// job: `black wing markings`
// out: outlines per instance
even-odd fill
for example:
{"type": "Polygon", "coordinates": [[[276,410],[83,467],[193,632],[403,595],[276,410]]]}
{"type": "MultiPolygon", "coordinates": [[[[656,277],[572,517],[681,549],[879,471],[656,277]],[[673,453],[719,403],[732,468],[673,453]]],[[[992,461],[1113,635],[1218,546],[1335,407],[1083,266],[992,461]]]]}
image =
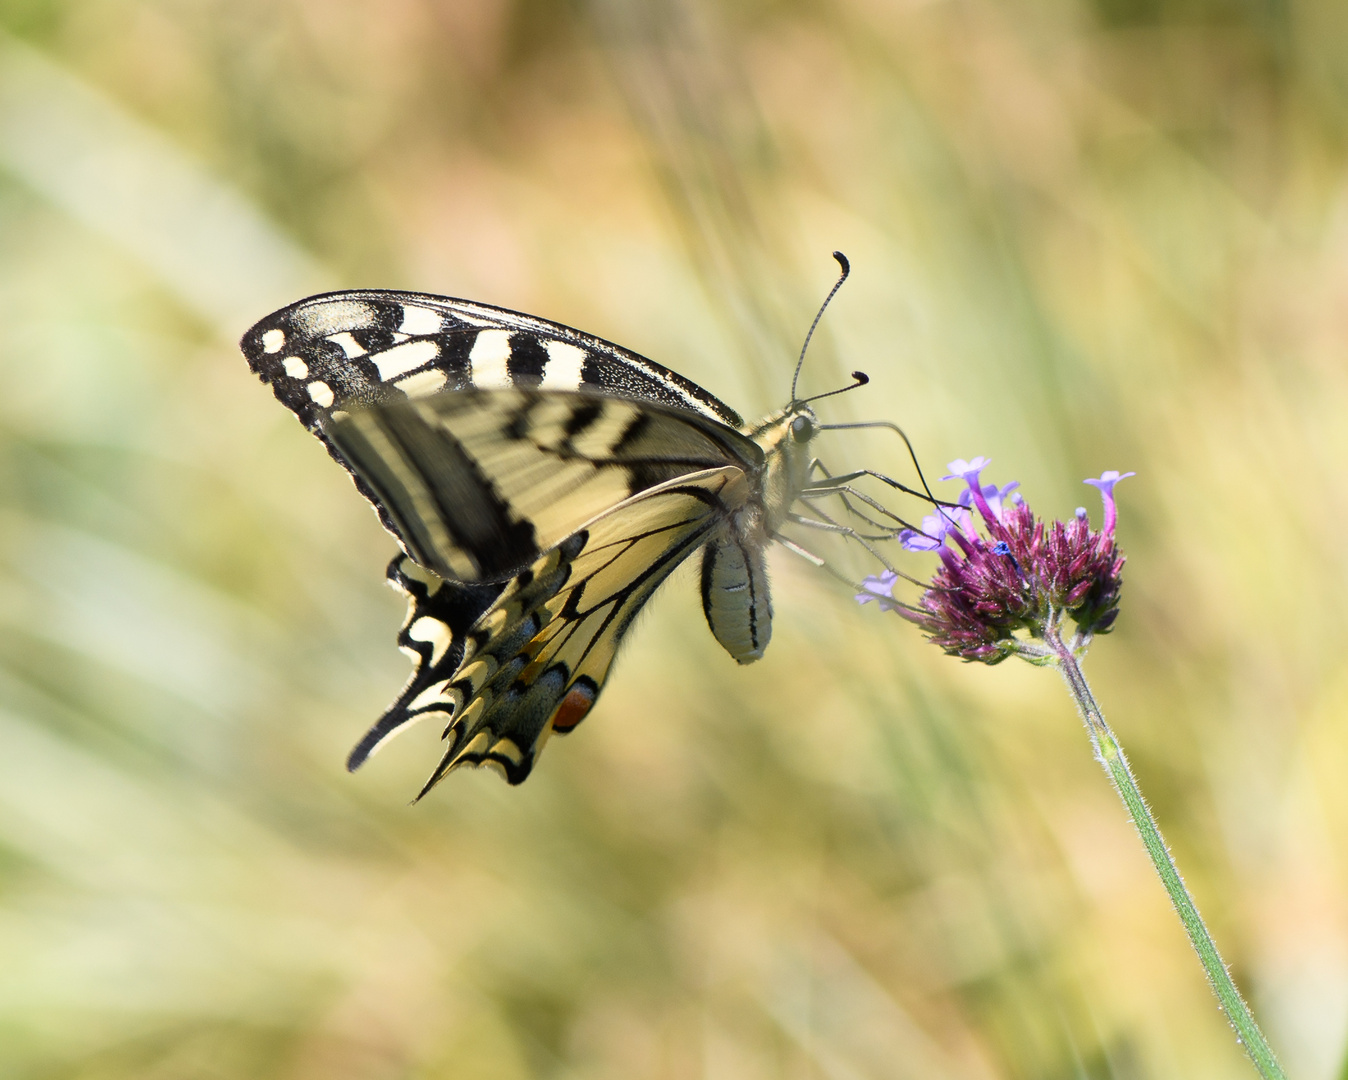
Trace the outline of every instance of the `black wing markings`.
{"type": "MultiPolygon", "coordinates": [[[[569,326],[511,310],[454,298],[389,290],[353,290],[318,295],[284,307],[247,330],[240,345],[252,368],[313,432],[335,402],[370,406],[407,396],[417,397],[443,389],[463,389],[473,385],[472,352],[483,330],[509,335],[498,343],[504,351],[492,372],[521,378],[525,385],[542,385],[561,345],[556,370],[570,382],[552,387],[648,401],[701,414],[737,429],[744,421],[736,411],[687,378],[632,351],[569,326]],[[309,390],[314,383],[325,384],[334,402],[322,404],[323,389],[309,390]]],[[[507,385],[501,381],[480,389],[507,385]]]]}

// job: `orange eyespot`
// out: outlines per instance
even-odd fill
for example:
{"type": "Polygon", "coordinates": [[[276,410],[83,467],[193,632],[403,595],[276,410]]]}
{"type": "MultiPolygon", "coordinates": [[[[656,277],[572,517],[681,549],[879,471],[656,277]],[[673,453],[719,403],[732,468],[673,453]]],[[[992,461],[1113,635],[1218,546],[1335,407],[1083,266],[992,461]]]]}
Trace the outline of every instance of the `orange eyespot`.
{"type": "Polygon", "coordinates": [[[554,713],[552,725],[554,730],[559,733],[569,732],[585,717],[595,702],[597,692],[590,686],[579,682],[570,689],[554,713]]]}

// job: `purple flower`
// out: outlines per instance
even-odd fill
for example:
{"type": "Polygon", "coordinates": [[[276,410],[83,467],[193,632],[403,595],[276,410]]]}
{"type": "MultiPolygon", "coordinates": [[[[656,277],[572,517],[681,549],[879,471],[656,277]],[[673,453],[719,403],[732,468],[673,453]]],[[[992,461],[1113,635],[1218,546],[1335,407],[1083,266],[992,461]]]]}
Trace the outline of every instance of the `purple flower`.
{"type": "Polygon", "coordinates": [[[1041,662],[1045,654],[1042,640],[1045,629],[1069,615],[1077,625],[1077,647],[1083,647],[1093,635],[1110,631],[1117,617],[1124,556],[1117,551],[1114,534],[1118,514],[1112,488],[1130,473],[1106,472],[1099,479],[1086,481],[1101,490],[1105,520],[1100,531],[1092,531],[1085,510],[1078,510],[1070,521],[1039,522],[1022,498],[1007,499],[1017,485],[982,485],[981,474],[990,462],[980,456],[971,462],[951,461],[948,479],[966,483],[958,511],[943,510],[924,519],[922,533],[907,529],[899,537],[907,550],[936,550],[942,562],[916,605],[896,601],[891,593],[898,576],[891,571],[865,581],[858,602],[880,599],[882,606],[919,625],[943,650],[966,659],[994,663],[1014,654],[1041,662]],[[980,532],[970,508],[978,510],[980,532]]]}

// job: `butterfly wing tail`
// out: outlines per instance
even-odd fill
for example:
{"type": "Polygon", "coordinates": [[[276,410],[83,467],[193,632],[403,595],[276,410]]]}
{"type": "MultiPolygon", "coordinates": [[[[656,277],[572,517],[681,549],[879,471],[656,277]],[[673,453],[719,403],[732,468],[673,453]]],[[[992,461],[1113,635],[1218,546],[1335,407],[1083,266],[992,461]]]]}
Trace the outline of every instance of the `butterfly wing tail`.
{"type": "Polygon", "coordinates": [[[448,704],[432,691],[438,685],[442,685],[460,668],[470,629],[506,589],[503,583],[472,585],[444,581],[412,561],[407,555],[399,554],[390,563],[386,574],[390,585],[408,598],[408,612],[397,638],[398,646],[414,660],[414,672],[398,697],[352,749],[347,761],[347,769],[354,772],[390,737],[402,731],[414,721],[436,716],[449,723],[448,704]]]}

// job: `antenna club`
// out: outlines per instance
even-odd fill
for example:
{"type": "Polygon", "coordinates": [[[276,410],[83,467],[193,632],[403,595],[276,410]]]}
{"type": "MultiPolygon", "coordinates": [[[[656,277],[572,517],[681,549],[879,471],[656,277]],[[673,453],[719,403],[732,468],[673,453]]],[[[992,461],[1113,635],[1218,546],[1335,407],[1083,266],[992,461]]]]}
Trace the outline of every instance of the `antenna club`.
{"type": "Polygon", "coordinates": [[[840,251],[834,251],[831,256],[839,263],[841,270],[844,280],[850,273],[850,260],[840,251]]]}
{"type": "Polygon", "coordinates": [[[792,403],[801,405],[811,402],[834,396],[868,384],[870,378],[863,372],[855,371],[851,373],[854,382],[844,387],[795,401],[792,403]]]}

